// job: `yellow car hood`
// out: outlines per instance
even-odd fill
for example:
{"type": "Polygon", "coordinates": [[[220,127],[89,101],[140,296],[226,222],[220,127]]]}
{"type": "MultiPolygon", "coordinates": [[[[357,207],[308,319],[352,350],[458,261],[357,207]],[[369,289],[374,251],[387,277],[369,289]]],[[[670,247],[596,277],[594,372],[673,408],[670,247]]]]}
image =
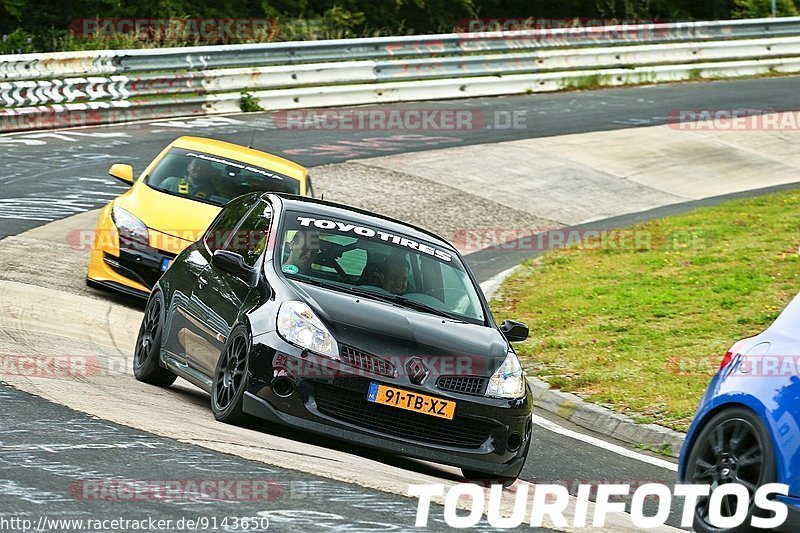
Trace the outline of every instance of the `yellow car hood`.
{"type": "Polygon", "coordinates": [[[116,199],[116,205],[128,211],[142,221],[150,230],[150,244],[155,248],[174,253],[178,253],[195,241],[203,234],[222,208],[182,197],[159,192],[138,181],[129,192],[116,199]]]}

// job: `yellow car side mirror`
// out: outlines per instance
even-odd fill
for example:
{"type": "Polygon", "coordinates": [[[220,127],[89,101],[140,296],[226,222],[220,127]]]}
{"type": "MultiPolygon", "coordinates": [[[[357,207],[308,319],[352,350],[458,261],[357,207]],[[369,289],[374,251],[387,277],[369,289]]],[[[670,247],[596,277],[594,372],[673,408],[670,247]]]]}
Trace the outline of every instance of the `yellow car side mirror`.
{"type": "Polygon", "coordinates": [[[133,170],[132,166],[127,164],[113,164],[109,171],[109,175],[129,185],[133,185],[134,181],[133,170]]]}

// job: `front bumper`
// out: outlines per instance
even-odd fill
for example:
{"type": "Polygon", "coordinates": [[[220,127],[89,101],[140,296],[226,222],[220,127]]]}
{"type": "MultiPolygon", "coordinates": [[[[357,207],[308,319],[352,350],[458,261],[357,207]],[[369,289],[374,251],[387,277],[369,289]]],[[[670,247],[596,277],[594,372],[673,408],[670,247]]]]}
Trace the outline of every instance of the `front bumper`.
{"type": "Polygon", "coordinates": [[[529,389],[524,398],[517,400],[503,400],[439,390],[434,375],[420,386],[412,384],[402,377],[385,377],[305,352],[287,343],[274,332],[256,337],[250,359],[248,385],[243,408],[247,413],[260,418],[389,452],[484,473],[490,476],[517,477],[522,469],[530,443],[532,397],[529,389]],[[448,420],[366,401],[368,387],[373,381],[428,395],[455,401],[457,405],[454,419],[448,420]]]}
{"type": "Polygon", "coordinates": [[[96,232],[87,275],[87,285],[94,287],[108,289],[138,297],[147,298],[152,288],[163,273],[163,262],[172,260],[177,254],[140,243],[129,243],[121,240],[109,214],[111,209],[108,205],[101,213],[100,219],[96,232]]]}
{"type": "Polygon", "coordinates": [[[118,256],[106,251],[97,250],[93,252],[87,277],[88,284],[147,298],[152,288],[164,272],[162,268],[163,260],[171,261],[175,255],[141,245],[134,248],[122,248],[118,250],[118,256]]]}

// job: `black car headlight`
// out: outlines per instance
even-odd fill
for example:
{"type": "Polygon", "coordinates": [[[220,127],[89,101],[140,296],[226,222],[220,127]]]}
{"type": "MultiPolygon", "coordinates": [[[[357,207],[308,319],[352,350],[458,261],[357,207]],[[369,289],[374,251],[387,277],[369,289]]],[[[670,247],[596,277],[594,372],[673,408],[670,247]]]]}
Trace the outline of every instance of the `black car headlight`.
{"type": "Polygon", "coordinates": [[[281,306],[278,313],[277,324],[278,333],[288,342],[297,346],[336,360],[340,359],[338,344],[319,318],[313,312],[308,305],[300,301],[286,301],[281,306]]]}
{"type": "Polygon", "coordinates": [[[127,240],[132,241],[149,246],[149,231],[147,227],[142,221],[126,210],[115,205],[112,210],[111,216],[121,238],[127,240]]]}
{"type": "Polygon", "coordinates": [[[486,391],[486,395],[491,397],[517,399],[525,395],[525,374],[517,357],[513,352],[509,352],[503,363],[492,376],[489,381],[486,391]]]}

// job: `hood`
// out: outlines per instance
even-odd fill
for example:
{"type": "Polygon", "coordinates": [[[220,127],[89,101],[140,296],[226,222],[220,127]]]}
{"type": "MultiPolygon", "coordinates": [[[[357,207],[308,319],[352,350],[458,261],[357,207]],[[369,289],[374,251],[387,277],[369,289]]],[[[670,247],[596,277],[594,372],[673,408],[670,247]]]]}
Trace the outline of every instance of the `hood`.
{"type": "Polygon", "coordinates": [[[222,208],[220,207],[156,191],[142,182],[137,182],[129,192],[116,200],[116,205],[130,212],[144,223],[149,229],[185,240],[187,245],[197,240],[206,230],[222,208]]]}
{"type": "Polygon", "coordinates": [[[338,343],[393,360],[402,360],[417,356],[426,360],[447,359],[438,369],[437,374],[467,373],[471,375],[489,376],[501,365],[508,353],[509,346],[504,336],[495,328],[461,322],[384,302],[297,282],[288,281],[300,298],[304,300],[324,322],[338,343]],[[467,364],[470,370],[466,372],[467,364]]]}

